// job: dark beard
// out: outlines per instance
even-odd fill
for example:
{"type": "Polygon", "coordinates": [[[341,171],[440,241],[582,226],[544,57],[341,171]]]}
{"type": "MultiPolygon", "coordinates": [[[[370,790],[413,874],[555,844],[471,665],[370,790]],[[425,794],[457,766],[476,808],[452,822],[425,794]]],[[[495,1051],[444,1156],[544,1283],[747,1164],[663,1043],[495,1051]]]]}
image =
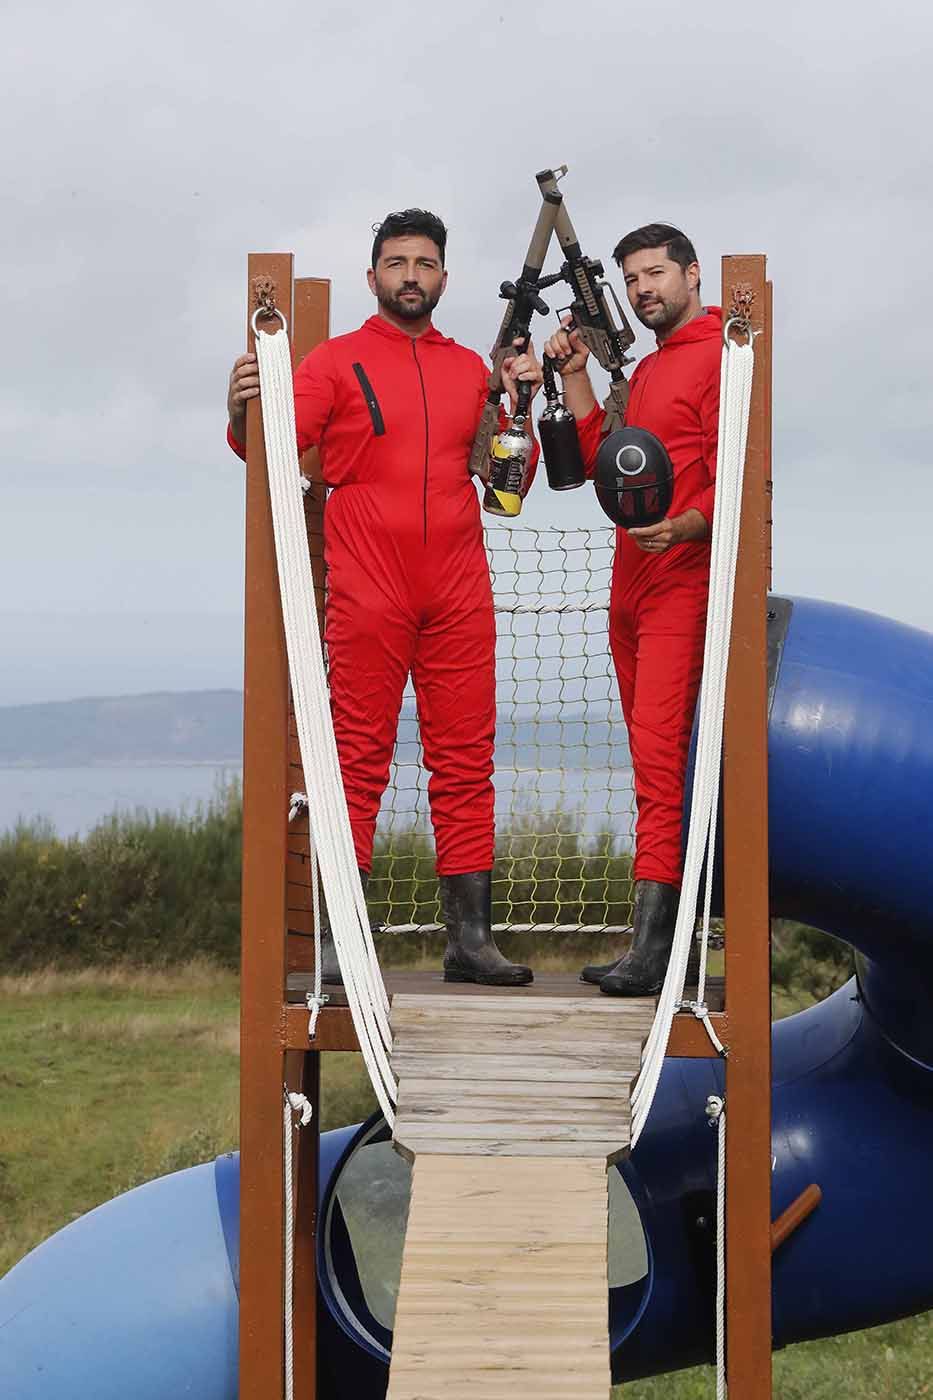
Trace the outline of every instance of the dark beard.
{"type": "Polygon", "coordinates": [[[403,300],[401,295],[391,295],[377,284],[377,299],[380,306],[385,310],[402,320],[415,321],[430,315],[440,300],[440,293],[433,297],[418,289],[421,298],[418,303],[403,300]]]}
{"type": "Polygon", "coordinates": [[[647,328],[657,334],[663,334],[667,332],[681,319],[688,305],[688,301],[685,297],[681,302],[677,303],[667,300],[663,300],[646,315],[636,305],[634,309],[637,319],[647,328]]]}
{"type": "Polygon", "coordinates": [[[644,326],[656,333],[662,333],[674,326],[683,314],[686,304],[676,305],[663,300],[659,305],[654,306],[648,315],[643,314],[636,304],[635,315],[644,326]]]}

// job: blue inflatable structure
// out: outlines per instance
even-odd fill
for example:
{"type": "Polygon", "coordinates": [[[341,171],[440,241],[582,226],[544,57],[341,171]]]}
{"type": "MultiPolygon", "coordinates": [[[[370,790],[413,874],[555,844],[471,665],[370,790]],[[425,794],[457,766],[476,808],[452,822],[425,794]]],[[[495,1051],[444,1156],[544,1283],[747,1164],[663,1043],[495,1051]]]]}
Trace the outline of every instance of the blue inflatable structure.
{"type": "MultiPolygon", "coordinates": [[[[773,1213],[776,1217],[811,1182],[822,1189],[821,1205],[774,1256],[773,1327],[775,1346],[877,1324],[933,1307],[933,843],[933,636],[851,609],[798,599],[775,607],[787,624],[774,646],[769,740],[772,912],[824,929],[855,948],[857,976],[825,1002],[775,1025],[773,1036],[773,1213]]],[[[164,1396],[233,1400],[237,1392],[238,1159],[232,1156],[140,1187],[79,1219],[34,1251],[0,1281],[0,1394],[7,1400],[164,1400],[164,1396]]],[[[615,1176],[610,1195],[610,1314],[614,1369],[631,1379],[710,1360],[714,1287],[715,1141],[702,1112],[707,1096],[721,1089],[721,1065],[715,1061],[669,1059],[640,1146],[615,1176]]],[[[326,1133],[321,1142],[320,1323],[321,1395],[330,1400],[383,1396],[387,1379],[393,1299],[407,1204],[407,1166],[390,1150],[383,1122],[326,1133]]]]}

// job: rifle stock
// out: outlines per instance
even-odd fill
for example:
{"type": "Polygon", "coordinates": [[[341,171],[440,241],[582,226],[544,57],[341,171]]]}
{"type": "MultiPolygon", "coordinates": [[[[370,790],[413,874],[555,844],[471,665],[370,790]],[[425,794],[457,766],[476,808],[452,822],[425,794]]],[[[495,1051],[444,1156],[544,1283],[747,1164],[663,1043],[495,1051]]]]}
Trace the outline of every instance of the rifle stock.
{"type": "Polygon", "coordinates": [[[618,381],[614,381],[610,386],[609,393],[603,404],[603,410],[605,415],[602,430],[604,434],[610,433],[624,426],[626,410],[629,397],[629,382],[622,376],[618,381]]]}
{"type": "Polygon", "coordinates": [[[515,283],[503,282],[499,294],[508,302],[497,337],[491,351],[492,369],[489,377],[487,397],[470,454],[469,471],[486,481],[489,473],[489,450],[498,426],[503,363],[529,341],[532,314],[547,314],[548,308],[541,300],[537,290],[562,199],[556,184],[566,171],[565,165],[554,170],[542,171],[536,177],[541,191],[542,201],[520,276],[515,283]]]}
{"type": "Polygon", "coordinates": [[[498,429],[499,423],[499,401],[498,394],[494,402],[486,399],[471,451],[468,467],[469,473],[477,475],[484,483],[488,480],[490,469],[490,456],[492,441],[498,429]]]}

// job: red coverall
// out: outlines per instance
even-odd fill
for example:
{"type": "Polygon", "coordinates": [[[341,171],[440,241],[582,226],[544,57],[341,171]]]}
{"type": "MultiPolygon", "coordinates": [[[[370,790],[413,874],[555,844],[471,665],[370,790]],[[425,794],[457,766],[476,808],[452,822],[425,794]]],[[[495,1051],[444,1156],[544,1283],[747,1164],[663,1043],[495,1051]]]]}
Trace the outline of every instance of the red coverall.
{"type": "Polygon", "coordinates": [[[495,630],[491,588],[476,490],[468,471],[469,454],[488,387],[489,371],[479,356],[431,327],[415,340],[382,317],[372,316],[358,331],[323,342],[304,359],[295,374],[295,407],[299,453],[317,444],[328,495],[323,522],[327,579],[326,627],[332,714],[358,864],[369,871],[379,805],[388,780],[404,686],[410,672],[414,683],[439,874],[454,875],[492,869],[494,836],[495,630]]]}
{"type": "MultiPolygon", "coordinates": [[[[710,540],[684,542],[656,555],[641,551],[624,529],[618,529],[610,598],[609,637],[632,754],[637,807],[635,877],[680,887],[682,875],[682,815],[687,757],[702,669],[710,558],[710,540]]],[[[670,517],[694,507],[712,524],[717,453],[722,335],[721,309],[709,307],[640,362],[633,374],[625,424],[649,430],[665,444],[675,470],[670,517]]],[[[602,410],[596,409],[577,425],[585,462],[592,472],[601,436],[602,410]]]]}

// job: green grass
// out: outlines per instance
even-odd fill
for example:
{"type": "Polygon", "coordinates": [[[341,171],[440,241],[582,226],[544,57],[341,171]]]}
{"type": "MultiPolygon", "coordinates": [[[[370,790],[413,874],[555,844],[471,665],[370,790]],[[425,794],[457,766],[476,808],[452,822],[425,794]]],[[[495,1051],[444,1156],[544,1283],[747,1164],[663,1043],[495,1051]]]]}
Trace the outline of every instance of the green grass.
{"type": "MultiPolygon", "coordinates": [[[[0,979],[0,1274],[53,1231],[119,1192],[157,1175],[207,1160],[237,1144],[238,986],[235,974],[200,960],[175,969],[131,971],[121,968],[37,972],[0,979]]],[[[933,1313],[880,1328],[789,1348],[774,1357],[774,1394],[779,1400],[910,1400],[933,1395],[933,1313]]],[[[374,1102],[357,1055],[324,1056],[322,1123],[324,1129],[367,1116],[374,1102]]],[[[714,1378],[708,1367],[624,1385],[616,1400],[709,1400],[714,1378]]],[[[842,965],[836,974],[811,968],[812,986],[786,985],[777,996],[785,1009],[797,1009],[846,972],[842,965]]]]}
{"type": "MultiPolygon", "coordinates": [[[[828,1339],[795,1345],[776,1353],[773,1360],[773,1393],[776,1400],[916,1400],[933,1395],[933,1314],[929,1313],[894,1324],[828,1339]]],[[[616,1400],[709,1400],[715,1393],[715,1373],[710,1367],[629,1383],[612,1392],[616,1400]]]]}
{"type": "MultiPolygon", "coordinates": [[[[202,961],[167,971],[85,970],[72,973],[42,972],[0,979],[0,1275],[49,1234],[111,1197],[149,1179],[207,1160],[237,1145],[239,1049],[237,976],[202,961]]],[[[376,1106],[356,1055],[328,1055],[321,1117],[324,1128],[358,1120],[376,1106]]]]}

